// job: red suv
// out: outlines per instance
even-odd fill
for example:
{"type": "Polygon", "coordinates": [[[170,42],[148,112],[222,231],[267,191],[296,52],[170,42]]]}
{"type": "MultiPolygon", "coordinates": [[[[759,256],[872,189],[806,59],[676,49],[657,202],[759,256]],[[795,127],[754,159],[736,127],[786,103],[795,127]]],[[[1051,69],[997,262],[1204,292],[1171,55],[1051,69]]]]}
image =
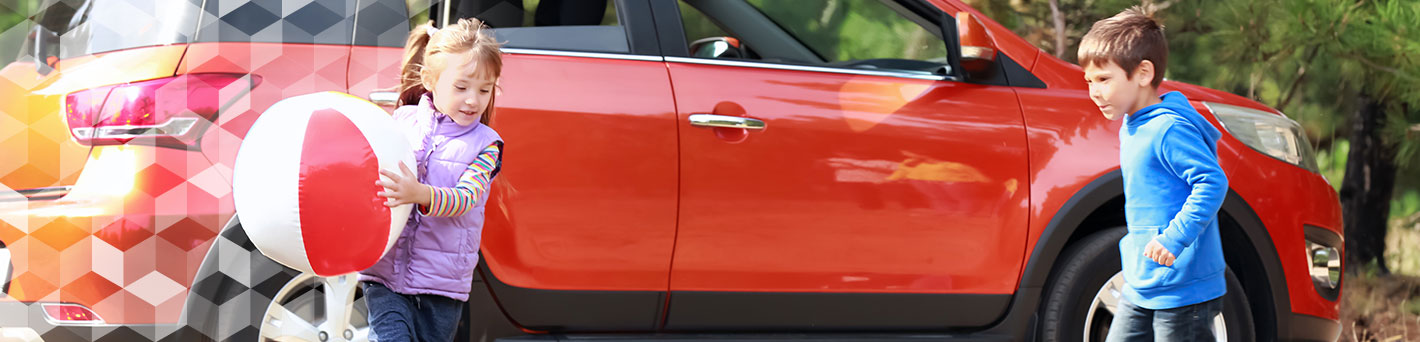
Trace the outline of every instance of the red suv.
{"type": "MultiPolygon", "coordinates": [[[[1105,121],[1088,98],[1080,67],[1050,56],[959,0],[46,0],[11,64],[0,70],[0,264],[7,294],[0,302],[0,336],[34,340],[367,340],[366,309],[352,277],[320,278],[286,269],[255,252],[234,212],[230,180],[236,152],[253,121],[278,99],[320,91],[344,91],[389,107],[410,25],[475,17],[485,20],[507,45],[497,128],[508,141],[503,175],[494,182],[474,295],[468,305],[459,340],[506,339],[852,339],[1101,340],[1122,283],[1116,243],[1125,232],[1116,122],[1105,121]]],[[[1342,222],[1336,193],[1318,171],[1301,127],[1276,111],[1236,95],[1167,81],[1162,90],[1184,92],[1203,115],[1227,132],[1218,151],[1232,185],[1220,216],[1230,286],[1217,330],[1230,340],[1332,340],[1336,339],[1342,222]]]]}

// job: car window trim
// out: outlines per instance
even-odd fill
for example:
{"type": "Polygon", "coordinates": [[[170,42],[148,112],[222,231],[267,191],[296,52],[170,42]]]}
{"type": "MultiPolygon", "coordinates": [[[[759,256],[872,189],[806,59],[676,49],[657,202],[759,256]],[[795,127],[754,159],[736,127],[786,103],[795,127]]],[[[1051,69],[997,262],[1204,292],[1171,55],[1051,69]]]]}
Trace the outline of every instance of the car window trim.
{"type": "Polygon", "coordinates": [[[560,50],[524,48],[502,48],[501,51],[506,54],[536,55],[572,57],[623,60],[645,61],[664,62],[666,57],[640,54],[625,54],[601,52],[591,52],[560,50]]]}
{"type": "Polygon", "coordinates": [[[956,76],[949,75],[927,74],[885,70],[872,70],[823,66],[801,65],[759,61],[699,58],[689,57],[665,56],[664,60],[669,63],[675,63],[740,67],[766,69],[813,72],[857,75],[878,76],[937,81],[947,81],[960,82],[956,76]]]}

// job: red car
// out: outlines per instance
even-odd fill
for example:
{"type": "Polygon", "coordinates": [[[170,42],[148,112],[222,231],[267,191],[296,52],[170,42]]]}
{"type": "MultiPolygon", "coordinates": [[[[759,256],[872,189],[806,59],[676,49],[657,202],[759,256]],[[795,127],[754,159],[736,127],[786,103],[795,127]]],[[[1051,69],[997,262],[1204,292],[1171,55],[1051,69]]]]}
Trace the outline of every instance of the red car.
{"type": "MultiPolygon", "coordinates": [[[[354,0],[46,0],[11,64],[0,70],[0,260],[6,295],[0,299],[0,336],[34,340],[253,340],[362,341],[368,336],[363,300],[352,277],[320,278],[286,269],[255,252],[233,210],[230,180],[236,152],[253,121],[278,99],[320,91],[345,91],[391,107],[405,37],[412,24],[477,16],[506,43],[497,128],[508,141],[502,176],[493,185],[478,280],[458,339],[821,339],[1102,340],[1122,282],[1116,244],[1125,226],[1116,123],[1104,119],[1089,99],[1081,68],[1047,54],[959,0],[354,0]]],[[[1230,340],[1335,340],[1338,336],[1342,220],[1336,192],[1319,173],[1302,128],[1276,111],[1238,95],[1169,81],[1162,90],[1184,92],[1204,115],[1227,132],[1218,149],[1232,186],[1220,216],[1230,286],[1217,330],[1230,340]]]]}

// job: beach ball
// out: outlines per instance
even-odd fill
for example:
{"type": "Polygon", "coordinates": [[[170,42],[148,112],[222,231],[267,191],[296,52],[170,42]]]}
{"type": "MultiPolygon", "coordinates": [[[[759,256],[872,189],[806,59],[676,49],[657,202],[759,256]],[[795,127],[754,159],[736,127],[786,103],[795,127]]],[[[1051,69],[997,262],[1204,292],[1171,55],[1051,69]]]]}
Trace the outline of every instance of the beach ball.
{"type": "Polygon", "coordinates": [[[286,98],[270,106],[254,123],[240,145],[233,169],[233,194],[238,218],[252,243],[266,256],[290,268],[322,276],[332,276],[361,271],[375,264],[398,238],[413,206],[386,207],[378,185],[381,169],[398,172],[400,162],[414,169],[414,156],[405,134],[393,118],[381,108],[360,98],[339,92],[322,92],[286,98]]]}

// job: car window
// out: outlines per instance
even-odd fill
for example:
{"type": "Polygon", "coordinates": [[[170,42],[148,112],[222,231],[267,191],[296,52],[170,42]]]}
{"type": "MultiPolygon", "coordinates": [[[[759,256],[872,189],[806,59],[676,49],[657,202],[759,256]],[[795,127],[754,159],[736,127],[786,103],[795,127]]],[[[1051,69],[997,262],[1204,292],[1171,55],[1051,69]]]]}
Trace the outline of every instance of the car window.
{"type": "Polygon", "coordinates": [[[352,43],[354,21],[357,10],[356,1],[338,0],[320,0],[289,2],[274,0],[206,0],[205,4],[198,0],[191,0],[199,3],[202,14],[195,42],[244,42],[348,45],[352,43]]]}
{"type": "Polygon", "coordinates": [[[18,57],[27,60],[47,61],[52,58],[62,59],[117,50],[149,46],[185,43],[189,41],[197,19],[201,13],[201,0],[45,0],[40,3],[22,45],[18,47],[18,57]]]}
{"type": "Polygon", "coordinates": [[[936,26],[890,0],[680,0],[682,19],[691,56],[702,57],[749,59],[778,62],[869,69],[882,69],[920,73],[936,73],[945,66],[947,58],[946,47],[936,26]],[[739,43],[739,47],[723,54],[706,52],[707,38],[724,35],[739,43]]]}
{"type": "Polygon", "coordinates": [[[716,37],[729,37],[730,35],[701,11],[692,6],[682,4],[679,9],[681,15],[683,28],[685,32],[687,42],[694,42],[702,39],[716,37]]]}
{"type": "Polygon", "coordinates": [[[359,0],[356,12],[354,44],[364,46],[396,47],[402,48],[406,42],[412,22],[424,23],[428,21],[428,8],[427,1],[422,3],[412,0],[359,0]]]}
{"type": "MultiPolygon", "coordinates": [[[[618,17],[615,1],[609,0],[455,0],[449,9],[451,21],[461,18],[478,18],[491,27],[499,40],[505,42],[504,48],[519,48],[598,52],[626,53],[630,51],[626,31],[618,17]]],[[[438,12],[443,10],[437,3],[430,6],[433,17],[439,17],[438,12]]],[[[416,25],[422,21],[410,22],[416,25]]]]}

